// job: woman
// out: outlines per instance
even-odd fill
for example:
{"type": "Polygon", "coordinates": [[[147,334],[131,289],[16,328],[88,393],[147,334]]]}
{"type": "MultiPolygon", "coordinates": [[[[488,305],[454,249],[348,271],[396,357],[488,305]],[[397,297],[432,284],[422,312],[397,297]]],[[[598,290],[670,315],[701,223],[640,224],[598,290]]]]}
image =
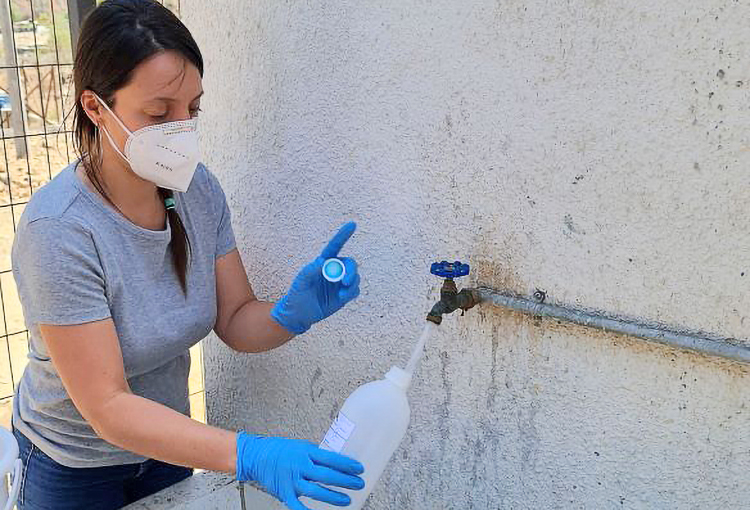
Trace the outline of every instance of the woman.
{"type": "Polygon", "coordinates": [[[15,397],[13,424],[24,462],[20,510],[116,509],[191,476],[193,467],[232,473],[240,480],[256,480],[292,509],[301,510],[300,495],[345,507],[349,496],[318,485],[362,489],[362,464],[306,442],[226,431],[190,420],[187,387],[190,348],[213,329],[226,344],[239,352],[259,352],[276,348],[341,308],[360,294],[356,262],[344,257],[347,277],[340,283],[329,283],[320,276],[324,258],[335,257],[354,231],[354,224],[345,225],[318,258],[301,270],[285,297],[276,304],[255,299],[235,244],[227,204],[219,183],[198,161],[196,122],[202,94],[203,59],[190,33],[172,13],[153,0],[108,0],[94,10],[83,25],[75,61],[75,139],[80,158],[33,196],[22,217],[13,247],[13,267],[30,336],[30,359],[15,397]]]}

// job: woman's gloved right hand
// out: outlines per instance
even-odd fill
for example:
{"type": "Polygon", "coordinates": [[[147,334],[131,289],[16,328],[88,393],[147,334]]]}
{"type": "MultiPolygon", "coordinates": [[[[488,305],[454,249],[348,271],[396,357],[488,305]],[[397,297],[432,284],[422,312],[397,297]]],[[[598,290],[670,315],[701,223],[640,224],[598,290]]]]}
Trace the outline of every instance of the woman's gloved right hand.
{"type": "Polygon", "coordinates": [[[241,431],[237,436],[237,453],[236,476],[239,481],[257,481],[268,491],[292,510],[310,510],[297,499],[302,496],[337,506],[347,506],[351,503],[349,496],[323,487],[318,483],[353,490],[361,490],[365,485],[363,479],[358,476],[364,472],[363,464],[337,453],[321,449],[309,442],[276,437],[253,436],[241,431]]]}

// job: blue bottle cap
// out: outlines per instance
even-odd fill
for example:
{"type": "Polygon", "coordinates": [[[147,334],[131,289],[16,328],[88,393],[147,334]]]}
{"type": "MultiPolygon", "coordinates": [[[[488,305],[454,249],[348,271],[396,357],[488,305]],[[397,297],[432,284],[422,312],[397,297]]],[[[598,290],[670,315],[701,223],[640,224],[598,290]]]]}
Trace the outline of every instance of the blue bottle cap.
{"type": "Polygon", "coordinates": [[[341,281],[344,277],[346,273],[345,267],[344,263],[340,260],[336,258],[332,258],[326,260],[323,265],[322,272],[324,278],[330,282],[335,283],[341,281]]]}

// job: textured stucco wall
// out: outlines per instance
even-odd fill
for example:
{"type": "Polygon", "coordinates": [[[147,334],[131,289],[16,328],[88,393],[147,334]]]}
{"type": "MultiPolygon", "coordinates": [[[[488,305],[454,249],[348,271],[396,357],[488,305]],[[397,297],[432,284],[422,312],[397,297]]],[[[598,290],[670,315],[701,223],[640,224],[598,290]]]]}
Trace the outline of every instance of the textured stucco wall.
{"type": "MultiPolygon", "coordinates": [[[[476,272],[463,284],[481,284],[528,294],[541,287],[555,300],[742,338],[750,337],[750,231],[746,213],[750,198],[750,40],[748,3],[718,0],[376,1],[183,0],[183,14],[205,53],[207,69],[202,130],[206,160],[225,187],[231,203],[238,240],[253,285],[260,297],[276,298],[343,220],[356,219],[361,228],[346,250],[361,262],[364,293],[353,306],[282,349],[261,356],[235,356],[214,340],[206,346],[206,380],[209,418],[215,424],[319,440],[345,397],[361,383],[380,376],[391,364],[404,362],[440,283],[427,273],[430,261],[457,258],[472,263],[476,272]]],[[[408,436],[372,499],[371,509],[560,508],[747,508],[750,504],[750,368],[617,336],[485,308],[448,319],[430,344],[411,393],[413,418],[408,436]]]]}

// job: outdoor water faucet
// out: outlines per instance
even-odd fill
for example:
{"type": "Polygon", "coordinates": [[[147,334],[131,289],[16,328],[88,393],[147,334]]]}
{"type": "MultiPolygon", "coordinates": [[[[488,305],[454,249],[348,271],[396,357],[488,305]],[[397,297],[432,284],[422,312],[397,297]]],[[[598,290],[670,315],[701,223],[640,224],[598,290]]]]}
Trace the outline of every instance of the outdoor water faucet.
{"type": "Polygon", "coordinates": [[[459,261],[451,263],[445,261],[433,263],[431,269],[432,274],[445,278],[444,284],[441,289],[441,300],[435,304],[427,316],[427,320],[439,325],[442,323],[443,315],[452,313],[459,309],[462,309],[462,315],[467,310],[479,304],[480,300],[478,293],[472,289],[464,289],[459,292],[454,279],[460,277],[468,275],[470,268],[468,264],[463,264],[459,261]]]}

